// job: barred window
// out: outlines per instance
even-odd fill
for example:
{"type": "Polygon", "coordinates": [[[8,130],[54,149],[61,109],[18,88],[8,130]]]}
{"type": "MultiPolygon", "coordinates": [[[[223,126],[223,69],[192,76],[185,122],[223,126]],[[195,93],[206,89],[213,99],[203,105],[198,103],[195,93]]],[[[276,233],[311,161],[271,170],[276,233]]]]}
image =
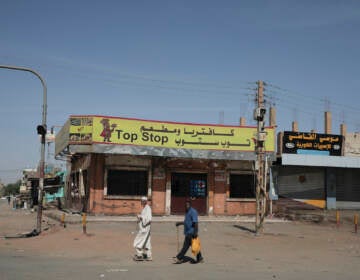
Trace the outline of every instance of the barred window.
{"type": "Polygon", "coordinates": [[[107,195],[121,195],[136,196],[147,195],[147,188],[148,176],[147,171],[143,170],[125,170],[109,169],[107,172],[107,195]]]}
{"type": "Polygon", "coordinates": [[[255,179],[254,175],[250,174],[231,174],[230,177],[230,198],[254,198],[256,197],[255,190],[255,179]]]}

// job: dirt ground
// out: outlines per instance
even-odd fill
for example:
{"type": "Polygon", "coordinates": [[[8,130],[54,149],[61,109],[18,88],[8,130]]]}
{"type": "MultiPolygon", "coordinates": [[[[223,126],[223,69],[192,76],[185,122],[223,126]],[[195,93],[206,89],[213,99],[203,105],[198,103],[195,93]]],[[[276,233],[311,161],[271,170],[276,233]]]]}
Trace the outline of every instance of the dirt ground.
{"type": "Polygon", "coordinates": [[[338,228],[334,222],[326,222],[318,224],[292,221],[265,224],[263,233],[257,236],[253,232],[254,224],[238,222],[200,222],[200,235],[205,263],[193,265],[189,263],[174,265],[171,259],[176,253],[183,240],[181,229],[178,236],[174,222],[157,222],[152,224],[153,262],[136,263],[130,258],[134,253],[132,244],[136,231],[136,222],[107,222],[87,223],[87,234],[83,234],[81,224],[69,224],[65,228],[57,221],[44,217],[43,230],[40,236],[28,238],[4,238],[16,233],[29,232],[36,227],[36,212],[20,209],[12,210],[3,199],[0,206],[0,279],[132,279],[182,279],[186,278],[201,279],[360,279],[360,233],[355,233],[351,222],[343,222],[338,228]]]}

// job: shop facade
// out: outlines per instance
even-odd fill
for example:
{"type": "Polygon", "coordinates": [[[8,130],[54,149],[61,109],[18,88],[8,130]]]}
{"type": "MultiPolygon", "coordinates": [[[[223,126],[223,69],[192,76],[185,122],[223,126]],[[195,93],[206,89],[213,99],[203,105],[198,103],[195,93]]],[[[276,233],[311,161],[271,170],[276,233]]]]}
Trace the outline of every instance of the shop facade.
{"type": "MultiPolygon", "coordinates": [[[[146,196],[151,200],[153,215],[161,215],[184,214],[185,199],[191,198],[194,206],[202,215],[246,215],[254,214],[256,209],[255,192],[255,149],[256,127],[248,127],[165,122],[91,115],[89,116],[71,116],[56,137],[56,155],[67,160],[68,164],[67,172],[68,176],[65,191],[65,195],[68,207],[93,214],[125,215],[138,213],[140,206],[139,197],[146,196]]],[[[275,158],[274,146],[274,128],[268,127],[266,145],[267,157],[271,163],[275,158]]]]}
{"type": "Polygon", "coordinates": [[[328,209],[341,209],[360,208],[360,157],[346,151],[350,148],[350,137],[342,135],[322,134],[309,132],[282,132],[279,138],[280,155],[276,164],[273,168],[275,176],[275,186],[280,199],[278,204],[281,204],[281,199],[289,199],[307,205],[311,205],[317,208],[328,209]]]}

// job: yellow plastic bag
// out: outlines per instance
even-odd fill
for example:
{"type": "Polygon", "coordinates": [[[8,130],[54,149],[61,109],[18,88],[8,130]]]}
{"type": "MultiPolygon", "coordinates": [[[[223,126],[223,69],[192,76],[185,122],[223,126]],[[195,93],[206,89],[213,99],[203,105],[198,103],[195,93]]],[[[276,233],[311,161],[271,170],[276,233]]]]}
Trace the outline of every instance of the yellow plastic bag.
{"type": "Polygon", "coordinates": [[[200,252],[201,248],[200,238],[198,237],[194,238],[192,238],[191,247],[192,253],[195,257],[200,252]]]}

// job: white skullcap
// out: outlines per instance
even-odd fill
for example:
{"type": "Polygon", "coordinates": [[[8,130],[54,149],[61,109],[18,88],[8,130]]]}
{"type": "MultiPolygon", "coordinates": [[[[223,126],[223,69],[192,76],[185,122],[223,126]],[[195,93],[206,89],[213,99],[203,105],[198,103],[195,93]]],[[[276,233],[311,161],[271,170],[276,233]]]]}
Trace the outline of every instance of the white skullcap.
{"type": "Polygon", "coordinates": [[[143,196],[142,198],[141,196],[141,201],[147,201],[147,197],[143,196]]]}

